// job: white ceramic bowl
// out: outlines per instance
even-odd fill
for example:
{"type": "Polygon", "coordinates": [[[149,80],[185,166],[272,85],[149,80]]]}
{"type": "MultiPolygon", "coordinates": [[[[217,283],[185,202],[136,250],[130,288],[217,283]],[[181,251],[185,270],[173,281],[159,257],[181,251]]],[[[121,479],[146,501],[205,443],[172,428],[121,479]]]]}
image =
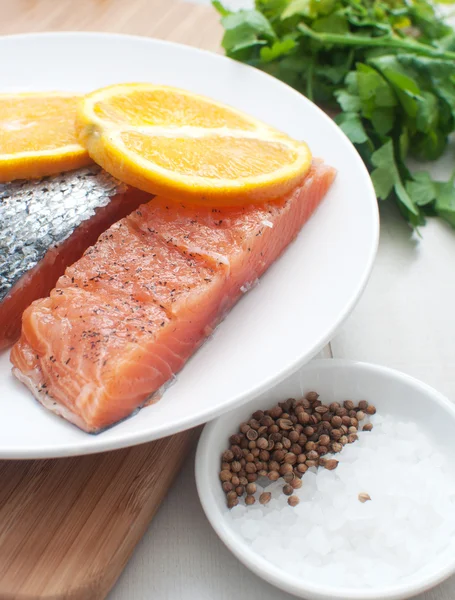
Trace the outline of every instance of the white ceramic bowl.
{"type": "Polygon", "coordinates": [[[387,413],[400,418],[410,418],[424,428],[431,437],[451,456],[455,457],[455,407],[443,396],[434,389],[419,381],[402,373],[380,366],[345,360],[328,359],[312,361],[286,380],[242,406],[213,421],[206,426],[199,441],[196,458],[196,479],[199,496],[205,512],[211,524],[221,539],[237,558],[256,574],[270,583],[290,593],[308,600],[402,600],[423,592],[441,582],[455,572],[455,555],[451,556],[448,552],[432,561],[433,569],[428,569],[425,575],[416,574],[415,578],[404,583],[377,589],[339,589],[329,582],[325,585],[306,581],[286,573],[257,554],[233,531],[225,517],[226,511],[225,496],[218,479],[220,455],[228,445],[228,439],[242,421],[247,420],[255,410],[266,408],[289,397],[298,397],[313,389],[322,395],[325,402],[339,401],[347,398],[360,399],[364,398],[375,404],[379,412],[387,413]]]}

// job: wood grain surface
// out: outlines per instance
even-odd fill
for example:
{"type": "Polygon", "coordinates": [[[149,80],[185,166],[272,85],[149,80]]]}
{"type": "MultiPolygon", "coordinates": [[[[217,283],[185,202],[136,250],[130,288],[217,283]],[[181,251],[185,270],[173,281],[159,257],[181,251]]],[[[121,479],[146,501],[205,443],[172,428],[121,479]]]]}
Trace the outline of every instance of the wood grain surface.
{"type": "Polygon", "coordinates": [[[93,31],[114,32],[146,36],[173,41],[219,52],[222,29],[217,15],[212,7],[171,0],[0,0],[0,34],[8,34],[44,31],[93,31]]]}
{"type": "Polygon", "coordinates": [[[101,600],[106,596],[117,579],[164,497],[196,438],[197,430],[192,430],[161,440],[129,449],[82,457],[34,461],[0,461],[0,599],[5,600],[64,599],[79,600],[101,600]]]}

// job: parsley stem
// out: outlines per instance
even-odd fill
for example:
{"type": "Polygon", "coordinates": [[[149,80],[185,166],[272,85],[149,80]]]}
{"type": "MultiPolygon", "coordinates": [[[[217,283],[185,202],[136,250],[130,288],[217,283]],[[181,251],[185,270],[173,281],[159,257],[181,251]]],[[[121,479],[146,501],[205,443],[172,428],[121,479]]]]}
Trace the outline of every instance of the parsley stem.
{"type": "Polygon", "coordinates": [[[410,51],[431,57],[446,58],[446,59],[455,60],[455,52],[447,51],[426,45],[413,40],[407,40],[400,38],[395,38],[386,36],[378,37],[373,37],[344,34],[317,32],[313,30],[304,23],[300,23],[297,27],[301,33],[321,42],[325,44],[334,44],[342,46],[381,47],[386,47],[410,51]]]}

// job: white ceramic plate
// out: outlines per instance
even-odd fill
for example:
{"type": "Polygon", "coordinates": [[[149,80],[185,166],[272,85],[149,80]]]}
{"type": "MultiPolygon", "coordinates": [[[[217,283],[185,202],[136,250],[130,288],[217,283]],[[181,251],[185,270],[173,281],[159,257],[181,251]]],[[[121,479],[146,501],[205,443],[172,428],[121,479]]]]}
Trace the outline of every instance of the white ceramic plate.
{"type": "Polygon", "coordinates": [[[354,148],[330,118],[300,94],[264,73],[214,54],[175,44],[140,37],[87,33],[54,33],[0,37],[0,55],[9,59],[0,62],[0,91],[53,89],[84,91],[119,82],[146,81],[177,86],[210,96],[243,110],[308,143],[314,155],[322,157],[339,171],[336,181],[323,203],[282,258],[273,265],[255,288],[245,295],[210,339],[192,358],[160,402],[98,436],[89,435],[49,413],[34,401],[29,392],[10,375],[9,352],[0,355],[0,458],[32,458],[65,456],[97,452],[129,446],[160,438],[205,422],[246,401],[288,375],[312,357],[324,346],[351,311],[363,290],[372,267],[378,240],[378,216],[376,199],[367,171],[354,148]]]}

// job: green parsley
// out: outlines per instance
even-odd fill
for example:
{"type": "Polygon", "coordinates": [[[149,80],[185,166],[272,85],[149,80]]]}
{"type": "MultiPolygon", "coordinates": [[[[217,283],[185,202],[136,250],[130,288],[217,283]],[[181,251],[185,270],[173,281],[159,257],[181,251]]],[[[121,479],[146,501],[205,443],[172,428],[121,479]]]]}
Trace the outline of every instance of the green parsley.
{"type": "Polygon", "coordinates": [[[395,201],[404,217],[415,227],[424,224],[426,216],[437,215],[455,227],[455,197],[454,178],[447,182],[435,182],[426,171],[411,173],[407,166],[407,159],[412,157],[422,161],[434,161],[446,150],[450,134],[455,131],[455,31],[438,15],[435,5],[428,0],[256,0],[255,9],[231,12],[216,0],[212,3],[220,14],[225,33],[222,44],[228,56],[259,68],[286,82],[329,111],[336,111],[336,122],[355,145],[369,169],[379,199],[395,201]]]}

